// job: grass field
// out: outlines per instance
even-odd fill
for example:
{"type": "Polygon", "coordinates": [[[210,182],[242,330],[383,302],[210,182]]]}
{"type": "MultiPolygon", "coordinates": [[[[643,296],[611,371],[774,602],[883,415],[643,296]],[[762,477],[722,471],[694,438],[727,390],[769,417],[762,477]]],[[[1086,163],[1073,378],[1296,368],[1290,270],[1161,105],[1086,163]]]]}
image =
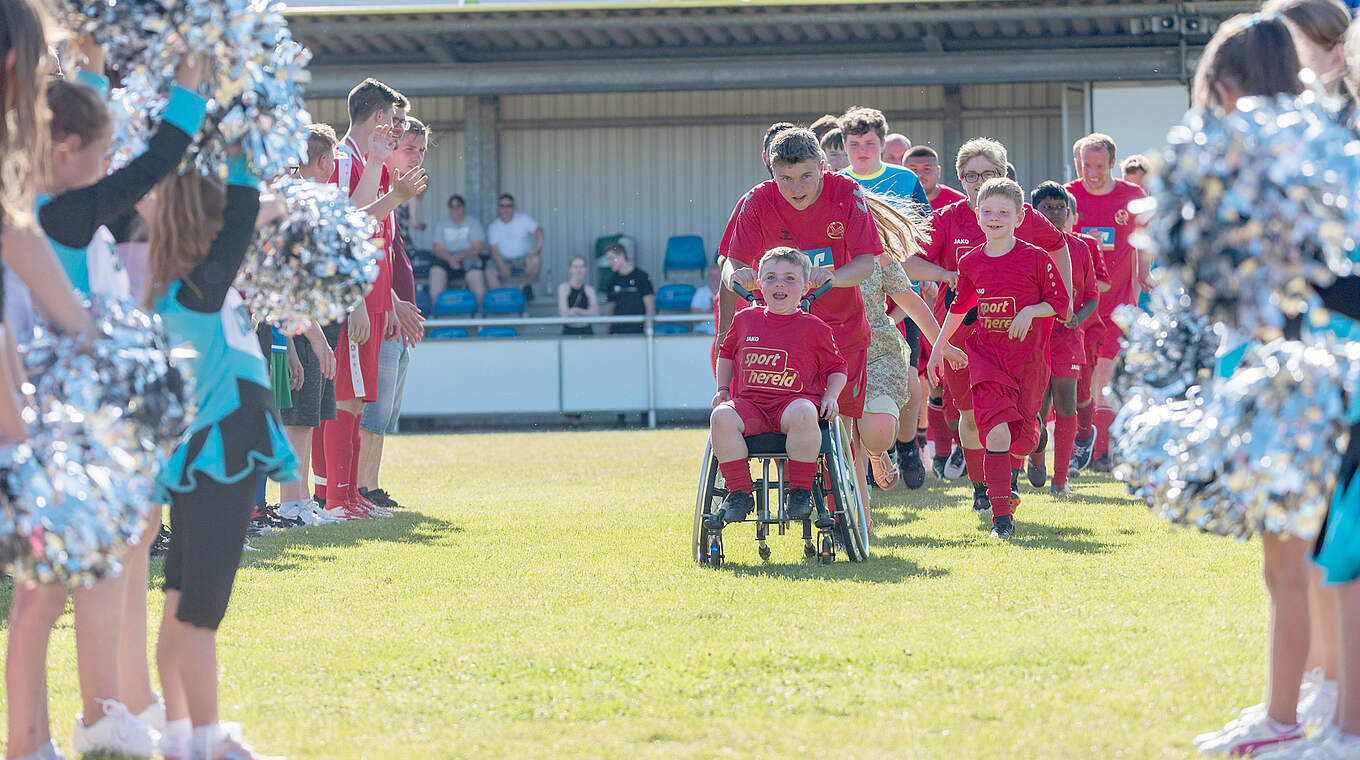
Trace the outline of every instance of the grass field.
{"type": "MultiPolygon", "coordinates": [[[[401,436],[389,440],[383,486],[416,509],[389,519],[303,529],[254,540],[220,636],[223,719],[242,721],[257,748],[295,758],[794,758],[1182,758],[1192,756],[1190,736],[1217,726],[1261,694],[1265,610],[1257,546],[1169,529],[1107,477],[1076,481],[1082,500],[1059,504],[1025,486],[1015,541],[997,544],[966,505],[966,488],[929,479],[923,491],[874,493],[875,557],[862,565],[805,563],[796,536],[772,537],[773,558],[760,562],[749,529],[730,530],[722,569],[703,568],[689,559],[694,495],[705,432],[693,430],[401,436]]],[[[78,701],[70,614],[55,631],[49,667],[54,731],[65,748],[78,701]]]]}

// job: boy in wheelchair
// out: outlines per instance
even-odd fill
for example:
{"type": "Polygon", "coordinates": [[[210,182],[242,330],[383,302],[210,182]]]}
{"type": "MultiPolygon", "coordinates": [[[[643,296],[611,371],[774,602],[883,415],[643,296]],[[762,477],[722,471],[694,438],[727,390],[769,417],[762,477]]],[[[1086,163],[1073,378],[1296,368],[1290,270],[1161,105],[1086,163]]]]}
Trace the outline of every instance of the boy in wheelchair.
{"type": "Polygon", "coordinates": [[[758,264],[758,282],[764,303],[738,311],[718,353],[717,385],[711,418],[711,444],[729,493],[706,525],[719,531],[726,523],[743,521],[755,505],[745,437],[774,432],[786,434],[787,517],[791,520],[809,519],[813,510],[811,491],[822,441],[818,419],[835,420],[839,412],[837,400],[847,380],[846,365],[835,344],[829,325],[799,307],[808,290],[812,263],[805,253],[785,246],[767,250],[758,264]]]}

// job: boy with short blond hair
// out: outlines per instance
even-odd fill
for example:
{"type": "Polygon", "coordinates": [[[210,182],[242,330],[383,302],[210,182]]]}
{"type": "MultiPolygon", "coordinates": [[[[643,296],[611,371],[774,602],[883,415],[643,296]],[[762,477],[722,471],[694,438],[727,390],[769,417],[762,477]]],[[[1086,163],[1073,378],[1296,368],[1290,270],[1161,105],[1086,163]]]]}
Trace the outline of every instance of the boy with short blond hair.
{"type": "MultiPolygon", "coordinates": [[[[1013,534],[1012,459],[1027,456],[1037,443],[1037,415],[1047,382],[1048,362],[1047,331],[1035,324],[1035,320],[1056,316],[1065,318],[1070,300],[1051,256],[1041,248],[1016,239],[1015,233],[1025,215],[1024,193],[1014,181],[1002,178],[987,180],[978,191],[977,217],[987,242],[964,253],[960,259],[957,292],[936,344],[950,340],[962,323],[965,315],[976,306],[977,319],[966,341],[974,418],[985,449],[984,468],[987,495],[993,515],[993,538],[1010,538],[1013,534]]],[[[941,377],[943,357],[939,352],[930,359],[929,370],[932,377],[941,377]]]]}
{"type": "Polygon", "coordinates": [[[718,353],[717,385],[711,422],[712,447],[729,492],[720,509],[707,519],[711,529],[743,520],[753,507],[752,484],[744,437],[767,433],[785,433],[788,460],[785,470],[789,487],[786,514],[790,520],[808,519],[812,512],[811,490],[822,439],[817,419],[834,420],[839,413],[838,398],[847,381],[846,364],[836,346],[831,327],[799,306],[808,289],[812,266],[804,252],[788,247],[776,247],[765,252],[758,263],[757,285],[766,304],[738,311],[718,353]]]}

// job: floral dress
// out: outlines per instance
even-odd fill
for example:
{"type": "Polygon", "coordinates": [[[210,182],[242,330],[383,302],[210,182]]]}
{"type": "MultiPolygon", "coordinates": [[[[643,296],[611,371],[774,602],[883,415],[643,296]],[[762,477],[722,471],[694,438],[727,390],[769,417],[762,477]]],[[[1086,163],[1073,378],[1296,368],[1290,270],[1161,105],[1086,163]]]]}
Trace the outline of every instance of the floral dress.
{"type": "Polygon", "coordinates": [[[887,267],[875,266],[870,275],[859,285],[871,334],[867,354],[867,384],[866,401],[881,396],[888,396],[900,406],[905,405],[910,398],[909,385],[908,348],[902,335],[886,312],[887,295],[913,289],[913,284],[898,264],[887,267]]]}

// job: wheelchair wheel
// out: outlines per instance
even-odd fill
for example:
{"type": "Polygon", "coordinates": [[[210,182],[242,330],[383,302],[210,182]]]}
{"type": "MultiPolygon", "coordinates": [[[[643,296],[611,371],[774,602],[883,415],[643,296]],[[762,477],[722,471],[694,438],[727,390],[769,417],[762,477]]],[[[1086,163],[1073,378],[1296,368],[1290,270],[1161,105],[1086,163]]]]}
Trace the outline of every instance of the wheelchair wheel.
{"type": "Polygon", "coordinates": [[[843,426],[838,425],[835,434],[831,435],[832,454],[828,462],[831,472],[833,495],[837,509],[836,531],[837,537],[844,546],[848,558],[853,562],[863,561],[869,557],[867,524],[854,479],[847,435],[843,426]]]}
{"type": "Polygon", "coordinates": [[[711,440],[706,445],[701,467],[696,498],[693,531],[692,557],[696,562],[705,563],[710,562],[710,548],[715,542],[704,524],[704,518],[713,512],[721,501],[715,490],[718,469],[712,451],[711,440]]]}

